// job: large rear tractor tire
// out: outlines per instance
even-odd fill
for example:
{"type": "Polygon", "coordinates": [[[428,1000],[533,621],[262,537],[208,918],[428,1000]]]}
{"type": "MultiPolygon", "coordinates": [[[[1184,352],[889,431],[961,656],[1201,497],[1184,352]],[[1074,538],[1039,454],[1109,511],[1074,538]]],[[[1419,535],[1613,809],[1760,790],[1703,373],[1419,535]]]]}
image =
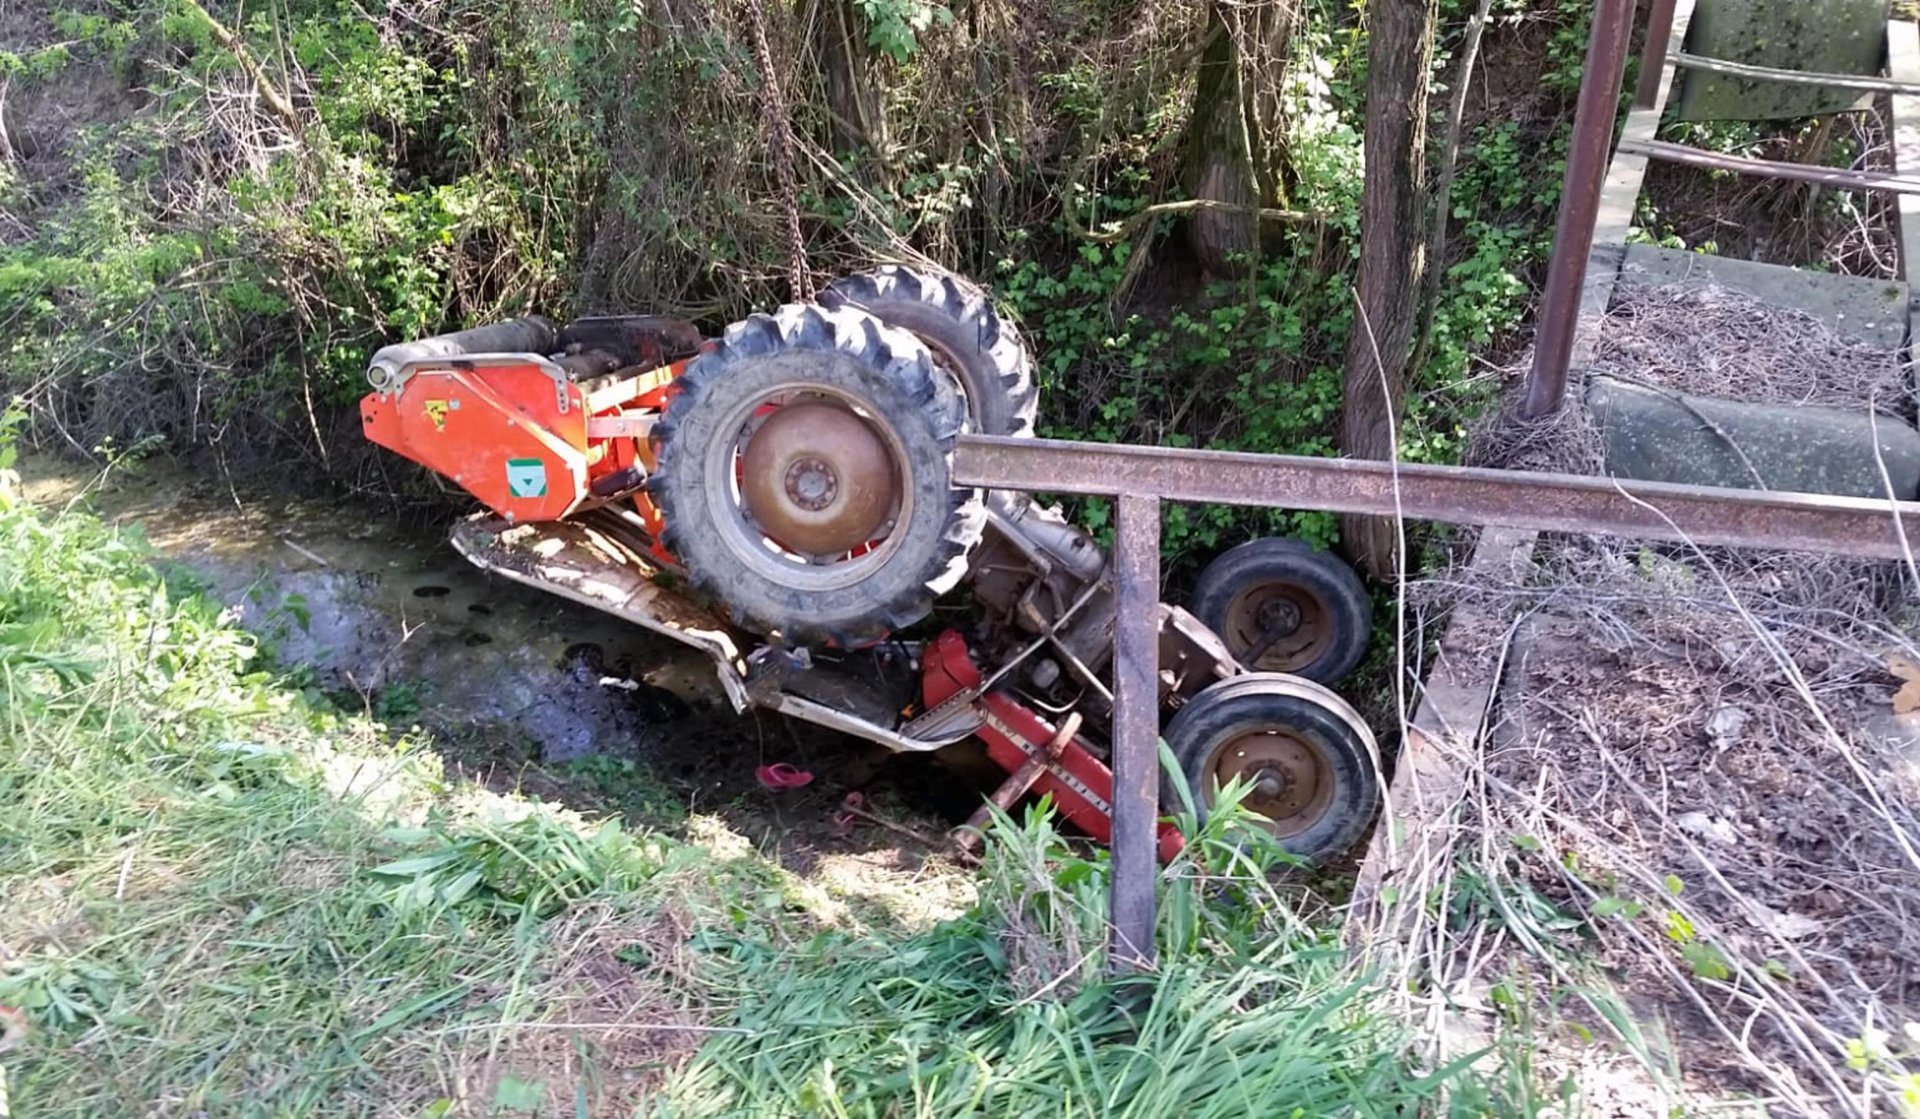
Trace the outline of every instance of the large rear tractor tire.
{"type": "Polygon", "coordinates": [[[846,647],[870,641],[925,617],[934,599],[959,583],[986,519],[979,491],[955,489],[951,481],[951,451],[964,422],[964,403],[923,344],[857,308],[790,305],[735,325],[690,363],[655,432],[660,456],[650,487],[664,522],[664,540],[696,587],[728,607],[737,624],[797,644],[827,641],[846,647]]]}
{"type": "Polygon", "coordinates": [[[1224,641],[1229,651],[1250,671],[1290,673],[1323,684],[1334,684],[1351,672],[1367,654],[1371,630],[1372,603],[1358,575],[1338,557],[1292,538],[1276,537],[1250,541],[1221,554],[1203,570],[1195,585],[1191,611],[1224,641]]]}
{"type": "Polygon", "coordinates": [[[972,432],[989,435],[1032,436],[1039,401],[1030,354],[1015,327],[1001,319],[987,294],[971,282],[947,273],[890,264],[835,280],[828,288],[827,302],[837,298],[865,310],[888,325],[910,331],[932,350],[936,361],[956,378],[965,396],[972,432]]]}
{"type": "MultiPolygon", "coordinates": [[[[1200,692],[1170,719],[1164,732],[1202,822],[1209,817],[1218,791],[1236,778],[1251,786],[1241,805],[1255,813],[1291,854],[1317,863],[1342,854],[1364,834],[1380,802],[1378,750],[1370,731],[1358,714],[1334,693],[1309,681],[1281,674],[1251,673],[1226,679],[1200,692]]],[[[1173,775],[1163,773],[1162,806],[1176,812],[1183,804],[1173,775]]]]}

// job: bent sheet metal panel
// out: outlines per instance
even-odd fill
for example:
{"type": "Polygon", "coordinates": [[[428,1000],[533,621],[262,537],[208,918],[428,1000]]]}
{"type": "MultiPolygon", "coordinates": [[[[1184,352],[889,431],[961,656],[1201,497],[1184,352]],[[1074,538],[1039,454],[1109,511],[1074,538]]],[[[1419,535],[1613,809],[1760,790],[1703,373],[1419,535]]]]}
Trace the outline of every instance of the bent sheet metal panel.
{"type": "Polygon", "coordinates": [[[723,687],[736,712],[749,706],[741,654],[724,620],[653,581],[661,568],[643,549],[627,541],[612,514],[590,514],[579,520],[516,525],[499,518],[477,517],[458,524],[450,535],[455,550],[476,567],[617,616],[698,648],[713,658],[723,687]]]}

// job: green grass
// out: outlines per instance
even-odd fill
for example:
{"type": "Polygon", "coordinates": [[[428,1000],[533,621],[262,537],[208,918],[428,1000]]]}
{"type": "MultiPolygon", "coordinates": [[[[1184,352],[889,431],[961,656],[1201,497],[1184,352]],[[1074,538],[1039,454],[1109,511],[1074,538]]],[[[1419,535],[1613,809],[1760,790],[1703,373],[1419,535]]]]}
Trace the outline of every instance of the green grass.
{"type": "MultiPolygon", "coordinates": [[[[700,847],[447,780],[436,755],[367,721],[316,710],[248,669],[252,639],[221,625],[211,604],[172,593],[135,546],[82,515],[41,516],[0,486],[0,791],[9,806],[0,818],[0,1002],[26,1010],[33,1025],[26,1040],[2,1057],[20,1113],[102,1116],[149,1113],[229,1115],[427,1114],[446,1101],[463,1113],[573,1089],[577,1077],[554,1068],[546,1032],[500,1026],[564,1022],[580,1006],[568,969],[690,919],[731,928],[783,905],[777,873],[754,860],[718,861],[700,847]]],[[[649,992],[664,1017],[696,998],[687,980],[649,992]]],[[[574,1064],[598,1060],[589,1037],[574,1064]]]]}
{"type": "Polygon", "coordinates": [[[1149,975],[1108,977],[1102,953],[1106,860],[1070,856],[1043,816],[1019,828],[1004,819],[984,873],[982,904],[971,914],[906,940],[861,942],[831,932],[783,951],[752,943],[732,946],[730,981],[738,1008],[727,1021],[743,1029],[710,1043],[659,1100],[659,1115],[1000,1116],[1407,1115],[1461,1070],[1416,1077],[1401,1060],[1403,1028],[1374,1011],[1340,944],[1295,918],[1290,899],[1267,884],[1276,855],[1230,825],[1216,825],[1173,869],[1161,910],[1162,965],[1149,975]]]}
{"type": "Polygon", "coordinates": [[[1043,816],[997,827],[974,911],[921,933],[849,934],[808,908],[805,885],[751,853],[721,854],[688,838],[483,789],[450,776],[431,750],[368,720],[319,709],[251,667],[253,640],[221,624],[212,605],[167,587],[136,546],[82,513],[42,514],[22,505],[0,462],[0,881],[0,1002],[26,1011],[31,1028],[0,1056],[14,1114],[39,1116],[636,1115],[1364,1115],[1402,1113],[1450,1082],[1455,1102],[1479,1097],[1458,1070],[1420,1076],[1405,1063],[1402,1026],[1379,1013],[1331,933],[1301,918],[1301,899],[1268,883],[1276,852],[1238,832],[1228,812],[1169,874],[1162,899],[1161,969],[1140,979],[1106,979],[1100,947],[1106,861],[1066,845],[1043,816]]]}

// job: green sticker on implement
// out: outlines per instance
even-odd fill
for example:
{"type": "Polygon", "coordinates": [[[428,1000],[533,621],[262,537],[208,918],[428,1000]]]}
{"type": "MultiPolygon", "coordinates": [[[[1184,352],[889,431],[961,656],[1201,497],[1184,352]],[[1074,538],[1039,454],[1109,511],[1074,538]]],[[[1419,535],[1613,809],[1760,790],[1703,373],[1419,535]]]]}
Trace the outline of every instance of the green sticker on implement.
{"type": "Polygon", "coordinates": [[[518,498],[534,498],[547,496],[548,490],[546,462],[536,459],[509,459],[506,463],[507,480],[511,496],[518,498]]]}

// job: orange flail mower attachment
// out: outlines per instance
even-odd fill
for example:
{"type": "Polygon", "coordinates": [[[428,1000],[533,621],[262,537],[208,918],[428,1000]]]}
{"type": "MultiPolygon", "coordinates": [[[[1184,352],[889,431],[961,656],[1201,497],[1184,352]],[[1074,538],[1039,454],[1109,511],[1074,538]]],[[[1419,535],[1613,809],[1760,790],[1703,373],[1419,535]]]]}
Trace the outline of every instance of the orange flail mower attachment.
{"type": "Polygon", "coordinates": [[[516,521],[557,520],[573,510],[587,494],[587,414],[580,389],[558,372],[520,358],[491,363],[463,360],[458,367],[416,369],[393,392],[375,392],[362,399],[363,424],[368,438],[454,481],[500,515],[516,521]]]}
{"type": "Polygon", "coordinates": [[[576,384],[559,367],[528,354],[471,355],[408,370],[360,402],[366,437],[454,481],[499,515],[516,522],[558,520],[596,499],[596,482],[623,491],[635,488],[651,469],[653,458],[647,435],[684,362],[634,376],[576,384]]]}

